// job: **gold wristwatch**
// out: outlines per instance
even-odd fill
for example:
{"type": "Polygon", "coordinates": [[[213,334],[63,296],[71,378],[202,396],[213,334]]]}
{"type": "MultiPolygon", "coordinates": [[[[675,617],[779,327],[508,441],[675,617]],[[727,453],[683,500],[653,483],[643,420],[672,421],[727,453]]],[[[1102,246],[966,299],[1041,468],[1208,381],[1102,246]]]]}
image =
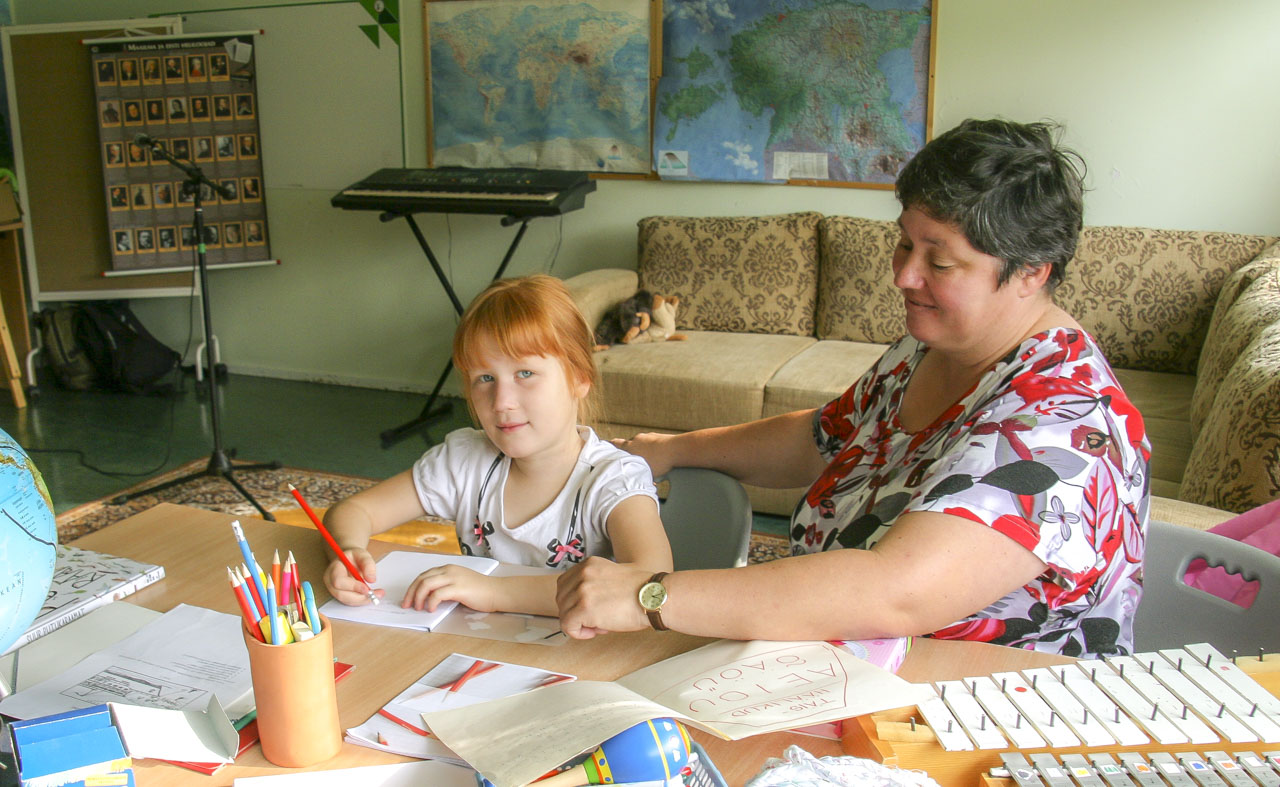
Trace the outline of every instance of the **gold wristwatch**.
{"type": "Polygon", "coordinates": [[[639,605],[644,609],[653,629],[660,631],[668,630],[662,621],[660,611],[668,599],[668,591],[661,581],[669,572],[657,572],[640,588],[638,596],[639,605]]]}

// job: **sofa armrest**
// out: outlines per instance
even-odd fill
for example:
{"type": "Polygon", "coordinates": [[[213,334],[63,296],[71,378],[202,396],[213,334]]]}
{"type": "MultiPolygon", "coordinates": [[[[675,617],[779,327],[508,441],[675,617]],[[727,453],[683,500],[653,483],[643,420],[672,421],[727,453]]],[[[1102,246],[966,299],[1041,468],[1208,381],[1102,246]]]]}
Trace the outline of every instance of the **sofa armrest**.
{"type": "Polygon", "coordinates": [[[1230,276],[1221,290],[1201,355],[1191,407],[1192,447],[1178,498],[1238,513],[1280,496],[1280,244],[1276,244],[1230,276]]]}
{"type": "Polygon", "coordinates": [[[635,294],[638,287],[638,273],[634,270],[611,268],[604,268],[585,272],[565,280],[565,284],[590,328],[594,331],[607,308],[635,294]]]}

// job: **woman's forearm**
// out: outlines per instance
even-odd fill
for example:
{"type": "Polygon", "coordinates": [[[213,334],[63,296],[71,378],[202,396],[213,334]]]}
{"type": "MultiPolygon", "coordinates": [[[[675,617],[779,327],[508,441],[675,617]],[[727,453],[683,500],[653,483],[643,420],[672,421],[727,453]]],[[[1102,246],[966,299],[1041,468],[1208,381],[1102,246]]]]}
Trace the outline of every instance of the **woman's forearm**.
{"type": "Polygon", "coordinates": [[[744,483],[771,488],[787,488],[810,485],[818,476],[826,464],[818,451],[812,435],[813,410],[804,410],[733,426],[709,428],[672,436],[673,462],[675,466],[705,467],[727,473],[744,483]]]}
{"type": "Polygon", "coordinates": [[[663,579],[669,595],[661,615],[667,627],[692,635],[732,639],[809,640],[858,639],[923,633],[894,601],[894,581],[884,576],[877,556],[861,550],[842,550],[733,569],[676,572],[663,579]]]}

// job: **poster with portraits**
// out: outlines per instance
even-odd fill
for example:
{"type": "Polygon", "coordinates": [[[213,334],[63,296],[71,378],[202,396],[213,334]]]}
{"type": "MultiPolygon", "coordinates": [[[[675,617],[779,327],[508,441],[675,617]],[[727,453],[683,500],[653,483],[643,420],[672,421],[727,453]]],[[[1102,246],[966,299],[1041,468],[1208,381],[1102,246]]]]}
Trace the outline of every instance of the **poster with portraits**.
{"type": "Polygon", "coordinates": [[[192,265],[202,240],[208,265],[269,260],[271,256],[262,170],[262,143],[259,133],[254,36],[248,33],[144,38],[87,44],[93,70],[108,222],[108,242],[115,271],[138,271],[192,265]],[[176,158],[199,168],[223,193],[205,186],[200,194],[205,236],[197,239],[193,223],[196,198],[186,173],[159,155],[139,135],[144,135],[176,158]]]}

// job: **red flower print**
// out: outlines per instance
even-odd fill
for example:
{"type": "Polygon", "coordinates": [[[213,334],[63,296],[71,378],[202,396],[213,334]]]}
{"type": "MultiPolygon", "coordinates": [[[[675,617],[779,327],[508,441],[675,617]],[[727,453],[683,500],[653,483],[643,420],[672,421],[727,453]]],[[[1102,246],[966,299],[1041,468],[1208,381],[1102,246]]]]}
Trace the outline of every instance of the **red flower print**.
{"type": "Polygon", "coordinates": [[[1072,430],[1071,437],[1072,446],[1077,450],[1101,458],[1106,452],[1109,437],[1104,433],[1091,425],[1083,424],[1072,430]]]}
{"type": "Polygon", "coordinates": [[[931,636],[938,639],[963,640],[972,641],[989,642],[998,638],[1005,633],[1005,624],[1003,620],[985,618],[959,622],[933,632],[931,636]]]}
{"type": "Polygon", "coordinates": [[[998,433],[1007,440],[1011,448],[1020,459],[1027,460],[1032,458],[1031,452],[1016,433],[1030,431],[1033,427],[1023,419],[1012,418],[996,423],[983,423],[973,429],[973,433],[977,435],[984,435],[998,433]]]}

